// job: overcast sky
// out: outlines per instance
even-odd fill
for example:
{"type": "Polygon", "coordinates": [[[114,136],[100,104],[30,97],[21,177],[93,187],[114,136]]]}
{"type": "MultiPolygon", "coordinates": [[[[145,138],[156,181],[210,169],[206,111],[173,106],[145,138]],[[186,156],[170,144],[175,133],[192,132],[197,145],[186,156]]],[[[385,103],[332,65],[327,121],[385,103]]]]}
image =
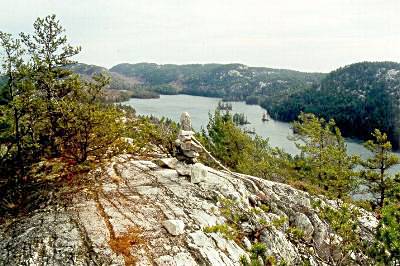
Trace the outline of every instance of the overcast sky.
{"type": "Polygon", "coordinates": [[[122,62],[186,63],[242,63],[253,66],[263,66],[326,72],[347,64],[362,61],[393,61],[400,62],[400,0],[197,0],[7,0],[1,0],[0,11],[0,30],[13,33],[32,31],[32,23],[36,17],[54,13],[58,16],[66,30],[71,43],[82,46],[82,52],[76,59],[82,62],[109,67],[122,62]]]}

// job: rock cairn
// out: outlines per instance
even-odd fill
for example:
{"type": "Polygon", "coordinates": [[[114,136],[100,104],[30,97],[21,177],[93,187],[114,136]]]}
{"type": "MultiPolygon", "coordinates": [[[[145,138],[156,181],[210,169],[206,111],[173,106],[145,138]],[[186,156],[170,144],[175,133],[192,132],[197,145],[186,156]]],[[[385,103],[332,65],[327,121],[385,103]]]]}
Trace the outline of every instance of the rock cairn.
{"type": "Polygon", "coordinates": [[[175,142],[176,148],[176,158],[181,161],[192,164],[197,162],[197,157],[199,157],[199,152],[202,152],[202,147],[195,142],[194,137],[194,132],[192,131],[191,120],[190,116],[187,112],[181,113],[180,121],[181,125],[181,129],[175,142]]]}

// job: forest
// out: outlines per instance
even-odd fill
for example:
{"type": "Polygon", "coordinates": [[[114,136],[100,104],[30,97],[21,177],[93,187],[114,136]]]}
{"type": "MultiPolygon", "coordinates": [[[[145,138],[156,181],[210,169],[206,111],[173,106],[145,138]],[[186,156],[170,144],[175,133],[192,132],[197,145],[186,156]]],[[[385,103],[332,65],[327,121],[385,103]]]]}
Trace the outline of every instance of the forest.
{"type": "Polygon", "coordinates": [[[326,119],[334,118],[337,124],[342,130],[345,136],[355,137],[363,139],[367,139],[370,133],[374,128],[378,128],[386,132],[395,149],[399,148],[400,140],[400,64],[390,62],[374,63],[365,62],[350,65],[332,72],[325,78],[324,78],[319,86],[314,86],[303,91],[294,93],[285,97],[275,97],[267,98],[261,104],[271,115],[275,119],[286,121],[293,121],[302,112],[313,113],[326,119]]]}

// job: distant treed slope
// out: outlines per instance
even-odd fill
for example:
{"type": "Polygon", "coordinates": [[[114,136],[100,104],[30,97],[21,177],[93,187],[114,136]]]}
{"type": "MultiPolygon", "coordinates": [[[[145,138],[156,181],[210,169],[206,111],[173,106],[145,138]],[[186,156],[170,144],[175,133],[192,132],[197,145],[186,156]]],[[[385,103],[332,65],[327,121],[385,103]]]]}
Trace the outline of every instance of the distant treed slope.
{"type": "Polygon", "coordinates": [[[110,83],[106,92],[107,97],[111,101],[118,101],[127,100],[131,97],[144,98],[155,98],[160,96],[148,88],[146,88],[141,85],[141,81],[133,77],[125,76],[115,72],[110,71],[106,68],[94,65],[89,65],[81,63],[70,65],[70,69],[85,79],[91,80],[92,75],[102,73],[111,78],[110,83]]]}
{"type": "Polygon", "coordinates": [[[121,75],[121,74],[110,71],[106,68],[94,65],[89,65],[81,63],[70,65],[70,69],[76,73],[80,74],[82,77],[86,78],[90,78],[92,75],[102,73],[109,76],[111,79],[110,85],[110,89],[126,90],[130,90],[136,86],[134,85],[140,84],[140,81],[136,80],[136,79],[121,75]]]}
{"type": "Polygon", "coordinates": [[[218,97],[222,97],[229,100],[245,100],[250,97],[257,97],[280,94],[285,94],[289,91],[303,90],[310,87],[315,83],[319,83],[324,74],[316,73],[305,73],[289,70],[253,67],[249,67],[241,64],[212,64],[172,65],[161,65],[146,63],[138,64],[119,64],[109,70],[123,75],[138,79],[151,86],[157,86],[156,91],[169,94],[180,93],[205,96],[218,97]]]}
{"type": "Polygon", "coordinates": [[[274,98],[267,99],[262,105],[270,112],[271,116],[277,119],[287,121],[293,121],[301,111],[314,113],[327,118],[334,118],[338,125],[346,136],[354,136],[364,138],[369,138],[373,129],[377,128],[388,133],[392,142],[396,148],[399,148],[400,138],[400,64],[391,62],[364,62],[350,65],[339,69],[330,73],[326,78],[322,80],[321,85],[306,90],[301,92],[294,93],[287,97],[278,99],[274,98]]]}

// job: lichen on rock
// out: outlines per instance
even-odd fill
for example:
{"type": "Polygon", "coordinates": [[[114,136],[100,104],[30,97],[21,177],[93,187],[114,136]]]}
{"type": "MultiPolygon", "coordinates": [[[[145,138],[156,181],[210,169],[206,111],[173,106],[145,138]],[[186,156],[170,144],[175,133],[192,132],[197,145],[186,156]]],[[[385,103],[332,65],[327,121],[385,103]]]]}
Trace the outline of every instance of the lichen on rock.
{"type": "MultiPolygon", "coordinates": [[[[157,164],[151,161],[137,160],[128,155],[121,155],[113,158],[103,166],[90,172],[86,178],[94,179],[92,185],[73,193],[72,200],[62,205],[50,205],[27,216],[19,218],[11,223],[0,225],[0,265],[201,265],[240,265],[241,256],[249,256],[250,245],[258,242],[266,243],[266,255],[275,257],[277,261],[283,259],[290,265],[297,264],[307,260],[317,265],[325,255],[328,224],[321,220],[311,203],[317,198],[284,184],[277,183],[255,177],[237,174],[242,178],[201,165],[201,172],[194,183],[190,175],[193,171],[192,165],[168,159],[162,164],[157,164]],[[297,227],[304,231],[305,239],[295,241],[288,234],[289,227],[297,227]],[[223,208],[228,203],[233,204],[234,208],[223,208]],[[239,217],[233,223],[232,217],[239,217]],[[229,210],[238,210],[229,214],[229,210]]],[[[376,219],[370,214],[364,211],[361,223],[366,225],[363,231],[366,238],[376,223],[376,219]]]]}

